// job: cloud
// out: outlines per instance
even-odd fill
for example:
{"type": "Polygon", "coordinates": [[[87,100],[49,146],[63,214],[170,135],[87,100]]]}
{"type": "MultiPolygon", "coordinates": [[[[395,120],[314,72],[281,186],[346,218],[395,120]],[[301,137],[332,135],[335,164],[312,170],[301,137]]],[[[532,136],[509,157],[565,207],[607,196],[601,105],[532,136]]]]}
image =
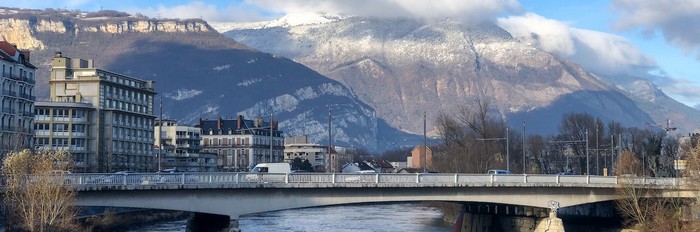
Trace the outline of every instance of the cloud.
{"type": "Polygon", "coordinates": [[[672,77],[660,69],[653,58],[643,52],[626,38],[612,34],[595,31],[574,28],[563,22],[543,17],[533,13],[528,13],[524,15],[499,18],[497,24],[507,30],[514,37],[547,51],[561,56],[581,65],[589,71],[599,74],[614,77],[613,82],[624,85],[637,78],[645,78],[664,90],[664,92],[680,102],[693,103],[700,102],[700,94],[697,83],[672,77]]]}
{"type": "Polygon", "coordinates": [[[284,1],[272,0],[246,0],[247,3],[279,13],[315,13],[320,12],[343,15],[386,17],[397,17],[442,18],[460,18],[472,20],[479,20],[492,19],[503,13],[521,11],[521,5],[515,0],[492,0],[488,1],[472,0],[435,0],[431,1],[417,0],[355,0],[351,1],[345,0],[288,0],[284,1]]]}
{"type": "Polygon", "coordinates": [[[647,73],[651,70],[658,69],[656,62],[629,41],[623,37],[611,34],[588,30],[573,28],[567,24],[560,21],[549,19],[533,13],[527,13],[521,16],[513,16],[498,19],[497,24],[505,29],[515,37],[524,41],[531,43],[544,50],[570,59],[575,62],[594,72],[610,74],[631,74],[638,75],[647,73]]]}
{"type": "Polygon", "coordinates": [[[667,43],[682,48],[685,52],[699,54],[698,59],[700,59],[700,26],[700,1],[691,0],[656,1],[634,0],[614,0],[612,4],[613,10],[619,12],[619,17],[614,24],[615,29],[624,30],[639,29],[646,35],[650,36],[658,32],[662,34],[667,43]]]}
{"type": "Polygon", "coordinates": [[[150,7],[145,9],[138,9],[134,8],[126,10],[131,13],[140,13],[151,17],[168,18],[178,18],[182,19],[195,18],[201,18],[207,21],[223,22],[232,21],[258,21],[271,19],[271,16],[267,12],[267,10],[245,3],[233,3],[223,7],[201,1],[192,1],[185,4],[179,5],[167,6],[160,4],[154,8],[150,7]]]}

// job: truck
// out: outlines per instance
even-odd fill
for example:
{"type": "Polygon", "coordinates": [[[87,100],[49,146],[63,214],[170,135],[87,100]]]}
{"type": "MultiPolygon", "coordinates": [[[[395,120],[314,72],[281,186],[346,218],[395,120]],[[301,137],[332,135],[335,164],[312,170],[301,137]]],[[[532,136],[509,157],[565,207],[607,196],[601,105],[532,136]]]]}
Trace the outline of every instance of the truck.
{"type": "Polygon", "coordinates": [[[284,183],[286,175],[291,172],[290,163],[259,163],[251,169],[251,174],[246,175],[246,181],[249,182],[277,183],[284,183]]]}

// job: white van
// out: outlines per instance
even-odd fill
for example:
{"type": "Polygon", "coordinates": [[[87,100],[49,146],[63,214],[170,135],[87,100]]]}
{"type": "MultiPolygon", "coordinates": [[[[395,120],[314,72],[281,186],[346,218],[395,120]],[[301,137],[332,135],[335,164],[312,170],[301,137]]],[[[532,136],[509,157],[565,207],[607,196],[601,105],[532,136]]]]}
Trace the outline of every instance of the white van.
{"type": "Polygon", "coordinates": [[[290,164],[288,163],[260,163],[251,169],[251,172],[256,173],[290,173],[291,171],[290,164]]]}

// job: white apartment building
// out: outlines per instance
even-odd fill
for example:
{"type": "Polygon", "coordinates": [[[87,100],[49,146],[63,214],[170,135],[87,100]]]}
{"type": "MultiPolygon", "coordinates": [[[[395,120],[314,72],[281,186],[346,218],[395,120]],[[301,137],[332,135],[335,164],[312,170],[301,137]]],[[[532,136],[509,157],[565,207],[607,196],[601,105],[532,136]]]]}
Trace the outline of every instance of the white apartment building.
{"type": "Polygon", "coordinates": [[[239,115],[236,119],[224,119],[220,118],[213,120],[204,120],[200,119],[197,127],[201,128],[202,144],[204,152],[217,154],[217,164],[219,171],[248,171],[258,163],[275,162],[283,162],[284,139],[276,121],[272,122],[265,122],[262,117],[257,117],[252,120],[246,120],[243,116],[239,115]]]}
{"type": "Polygon", "coordinates": [[[200,143],[201,138],[200,129],[196,127],[179,125],[173,120],[164,120],[161,122],[157,122],[154,130],[155,132],[156,160],[159,170],[176,168],[175,169],[187,172],[211,172],[216,171],[216,154],[210,153],[202,153],[200,143]]]}
{"type": "Polygon", "coordinates": [[[35,75],[36,67],[30,63],[30,52],[26,50],[19,50],[13,45],[5,41],[0,41],[0,64],[2,67],[1,77],[2,81],[2,92],[0,92],[2,103],[2,114],[0,124],[0,158],[9,151],[22,149],[31,147],[33,134],[33,120],[35,96],[35,75]]]}

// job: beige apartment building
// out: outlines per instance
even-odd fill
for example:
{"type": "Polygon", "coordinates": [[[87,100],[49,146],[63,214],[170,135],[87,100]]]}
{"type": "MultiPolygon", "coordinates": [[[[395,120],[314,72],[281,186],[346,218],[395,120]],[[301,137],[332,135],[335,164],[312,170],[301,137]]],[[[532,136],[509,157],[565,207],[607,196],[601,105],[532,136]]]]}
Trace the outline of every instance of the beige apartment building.
{"type": "Polygon", "coordinates": [[[86,172],[101,172],[130,171],[145,172],[155,170],[153,147],[154,141],[154,94],[153,81],[148,81],[96,68],[92,60],[72,59],[57,52],[51,62],[49,86],[50,90],[50,101],[38,103],[35,118],[35,147],[70,151],[77,163],[76,170],[86,172]]]}
{"type": "Polygon", "coordinates": [[[13,45],[5,41],[0,41],[0,63],[2,67],[2,92],[0,92],[2,103],[2,114],[0,124],[0,159],[2,159],[7,152],[14,150],[19,150],[25,148],[30,148],[32,142],[33,132],[33,119],[35,95],[35,75],[36,67],[30,63],[30,52],[26,50],[19,50],[13,45]]]}

